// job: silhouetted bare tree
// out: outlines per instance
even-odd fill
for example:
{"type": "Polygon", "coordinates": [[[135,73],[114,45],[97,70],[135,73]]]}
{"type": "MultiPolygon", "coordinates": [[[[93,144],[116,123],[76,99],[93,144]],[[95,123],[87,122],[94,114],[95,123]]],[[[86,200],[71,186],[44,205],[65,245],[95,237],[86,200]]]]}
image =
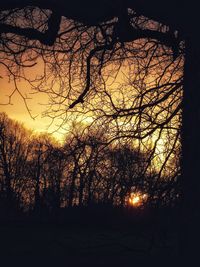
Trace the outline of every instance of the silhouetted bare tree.
{"type": "MultiPolygon", "coordinates": [[[[94,107],[98,94],[101,100],[106,93],[109,100],[109,108],[113,111],[110,118],[124,118],[125,123],[131,117],[136,128],[133,133],[137,132],[138,138],[144,137],[158,130],[158,135],[166,129],[174,129],[178,115],[182,112],[181,140],[182,144],[181,177],[184,212],[189,216],[183,216],[184,233],[188,233],[188,242],[183,242],[188,244],[186,255],[196,255],[198,240],[195,233],[199,228],[194,225],[200,221],[199,206],[199,198],[200,186],[197,177],[199,161],[199,72],[199,60],[200,56],[197,18],[198,14],[197,1],[168,1],[165,5],[158,0],[146,1],[129,0],[117,2],[113,0],[95,2],[90,0],[82,1],[78,0],[67,2],[61,0],[57,1],[14,1],[10,0],[0,4],[0,15],[1,49],[2,53],[1,62],[14,82],[15,90],[19,90],[17,79],[23,78],[30,83],[33,87],[50,93],[53,105],[58,112],[48,115],[65,117],[66,109],[61,107],[63,103],[71,109],[79,104],[87,105],[92,98],[94,107]],[[145,51],[137,56],[142,59],[139,70],[136,74],[135,84],[140,88],[139,97],[132,95],[135,100],[128,105],[126,99],[116,105],[109,91],[105,90],[106,80],[116,72],[121,64],[114,65],[115,61],[122,62],[123,58],[133,58],[136,62],[135,51],[139,52],[142,45],[145,51]],[[45,65],[44,73],[36,78],[35,84],[20,66],[32,66],[39,61],[45,65]],[[151,84],[151,80],[147,83],[142,77],[147,77],[147,70],[153,68],[155,61],[159,69],[153,75],[155,83],[151,84]],[[185,52],[185,62],[183,71],[183,59],[180,55],[185,52]],[[183,98],[181,91],[182,83],[184,87],[183,98]],[[184,73],[184,81],[180,74],[182,70],[184,73]],[[147,61],[144,68],[142,62],[147,61]],[[55,90],[59,83],[59,91],[55,90]],[[59,65],[63,66],[61,72],[59,65]],[[188,14],[192,14],[188,20],[188,14]],[[53,81],[50,77],[54,75],[53,81]]],[[[106,111],[98,108],[105,115],[106,111]]]]}
{"type": "Polygon", "coordinates": [[[20,209],[24,211],[33,211],[36,216],[44,212],[47,214],[59,214],[61,207],[85,206],[91,206],[95,204],[100,204],[125,207],[129,204],[128,200],[131,195],[141,193],[142,195],[146,194],[145,206],[155,207],[175,205],[177,196],[179,192],[176,187],[177,173],[173,171],[165,171],[165,177],[161,173],[151,160],[154,150],[145,151],[141,151],[139,147],[134,147],[131,139],[117,139],[113,142],[109,143],[109,136],[106,136],[104,129],[92,129],[91,127],[85,128],[84,123],[73,124],[63,146],[59,145],[51,138],[47,135],[33,135],[17,122],[11,120],[3,113],[1,113],[0,128],[0,165],[1,213],[4,209],[5,215],[11,213],[20,209]]]}
{"type": "Polygon", "coordinates": [[[7,212],[11,209],[13,210],[17,207],[23,207],[23,186],[25,182],[26,174],[26,164],[27,160],[30,155],[29,136],[30,133],[24,129],[22,125],[11,120],[2,112],[0,115],[0,157],[1,179],[1,196],[4,200],[4,208],[8,209],[7,212]]]}

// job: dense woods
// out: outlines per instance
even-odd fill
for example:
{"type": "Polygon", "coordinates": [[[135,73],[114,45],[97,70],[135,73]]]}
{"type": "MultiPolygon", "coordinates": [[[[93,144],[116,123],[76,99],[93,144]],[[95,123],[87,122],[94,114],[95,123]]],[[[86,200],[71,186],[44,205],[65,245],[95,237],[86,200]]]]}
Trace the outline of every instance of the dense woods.
{"type": "Polygon", "coordinates": [[[81,131],[81,125],[73,125],[70,133],[66,136],[64,144],[61,145],[48,135],[37,135],[27,130],[20,124],[8,118],[6,114],[0,113],[0,122],[0,200],[1,216],[4,209],[4,215],[17,210],[26,212],[44,210],[51,212],[57,211],[61,208],[77,206],[86,206],[99,203],[125,207],[130,204],[128,201],[131,195],[140,193],[147,196],[141,205],[173,206],[178,200],[177,169],[168,176],[159,176],[158,167],[149,160],[152,153],[151,149],[147,152],[140,151],[138,147],[134,147],[130,140],[119,139],[114,143],[107,143],[106,136],[101,130],[87,131],[81,131]]]}

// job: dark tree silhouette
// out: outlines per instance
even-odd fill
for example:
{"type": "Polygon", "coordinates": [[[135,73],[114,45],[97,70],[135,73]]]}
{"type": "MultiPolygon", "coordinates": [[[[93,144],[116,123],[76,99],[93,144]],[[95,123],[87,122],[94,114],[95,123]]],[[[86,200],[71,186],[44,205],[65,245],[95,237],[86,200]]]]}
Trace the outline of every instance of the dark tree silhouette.
{"type": "Polygon", "coordinates": [[[125,207],[129,204],[128,200],[131,194],[140,192],[149,195],[145,205],[153,206],[168,206],[175,205],[176,196],[178,192],[176,189],[177,172],[168,173],[160,179],[160,174],[150,159],[152,151],[148,153],[140,151],[139,147],[135,148],[129,140],[120,139],[115,142],[109,144],[106,136],[102,129],[97,130],[90,127],[86,130],[84,126],[79,123],[71,128],[71,133],[67,135],[63,146],[59,145],[51,138],[47,135],[43,135],[35,136],[18,123],[11,120],[4,113],[0,113],[0,175],[1,209],[4,208],[6,213],[11,212],[16,210],[29,211],[33,210],[36,215],[44,211],[51,213],[58,213],[61,207],[71,207],[75,206],[84,207],[100,203],[113,206],[118,206],[125,207]]]}
{"type": "Polygon", "coordinates": [[[11,121],[4,113],[0,113],[0,159],[1,181],[1,203],[3,200],[5,212],[9,213],[14,210],[18,206],[23,205],[23,198],[21,194],[23,191],[23,187],[27,172],[26,169],[26,162],[30,154],[30,146],[28,142],[28,132],[18,122],[11,121]]]}
{"type": "MultiPolygon", "coordinates": [[[[152,42],[157,44],[161,53],[170,54],[175,61],[184,48],[185,57],[183,81],[183,98],[181,102],[176,101],[168,115],[157,127],[162,128],[171,121],[182,107],[182,117],[181,136],[182,148],[181,171],[181,185],[183,192],[183,214],[181,223],[184,240],[183,244],[184,256],[188,254],[191,261],[197,253],[199,238],[197,234],[199,221],[199,200],[200,186],[197,177],[199,161],[199,88],[199,60],[200,56],[197,17],[198,19],[198,1],[168,1],[164,4],[159,0],[145,1],[134,0],[118,1],[111,0],[95,2],[91,0],[82,1],[78,0],[67,2],[63,0],[55,1],[32,1],[28,0],[18,1],[9,0],[0,4],[0,18],[1,48],[2,54],[1,63],[7,70],[15,85],[15,90],[19,90],[17,83],[17,78],[28,77],[20,70],[21,66],[33,66],[42,54],[42,62],[49,67],[47,72],[37,78],[37,86],[30,80],[31,85],[43,90],[44,80],[48,81],[50,69],[61,85],[59,95],[54,89],[54,84],[51,84],[53,93],[58,96],[57,109],[67,98],[70,109],[85,101],[85,103],[97,93],[96,85],[101,82],[101,72],[103,68],[109,61],[116,60],[115,56],[128,57],[127,53],[121,53],[125,47],[127,52],[135,48],[126,47],[126,43],[145,38],[148,44],[145,51],[152,42]],[[61,64],[66,61],[68,66],[63,73],[59,71],[52,58],[61,64]],[[69,81],[69,90],[63,91],[62,83],[69,81]],[[75,78],[79,75],[81,81],[78,87],[75,78]],[[75,63],[81,62],[81,67],[78,72],[75,63]]],[[[173,87],[169,84],[168,91],[156,101],[148,103],[148,107],[159,107],[162,100],[180,91],[180,80],[175,78],[173,87]]],[[[125,117],[128,107],[123,108],[114,114],[114,119],[124,112],[125,117]]],[[[146,107],[143,102],[136,111],[138,115],[146,107]]],[[[59,110],[59,115],[65,114],[65,110],[59,110]]],[[[162,88],[162,83],[155,88],[162,88]]],[[[159,122],[154,121],[154,125],[159,122]]]]}

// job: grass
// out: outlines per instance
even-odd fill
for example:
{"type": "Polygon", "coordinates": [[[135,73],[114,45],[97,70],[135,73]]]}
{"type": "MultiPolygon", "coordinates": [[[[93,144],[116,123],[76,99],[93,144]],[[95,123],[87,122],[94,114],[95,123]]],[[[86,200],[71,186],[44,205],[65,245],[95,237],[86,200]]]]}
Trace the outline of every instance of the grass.
{"type": "Polygon", "coordinates": [[[162,235],[159,229],[160,225],[154,225],[151,221],[143,220],[139,220],[135,216],[127,218],[125,214],[112,215],[100,214],[97,219],[93,210],[92,215],[87,211],[74,213],[74,211],[68,213],[68,220],[60,222],[24,222],[14,222],[7,224],[3,223],[0,227],[0,237],[1,243],[0,256],[1,262],[5,262],[1,267],[18,266],[54,266],[58,267],[67,266],[71,267],[76,266],[92,266],[96,267],[101,266],[152,266],[156,264],[163,266],[171,265],[177,253],[177,237],[175,231],[168,231],[167,235],[162,235]],[[84,218],[84,214],[88,216],[84,218]]]}

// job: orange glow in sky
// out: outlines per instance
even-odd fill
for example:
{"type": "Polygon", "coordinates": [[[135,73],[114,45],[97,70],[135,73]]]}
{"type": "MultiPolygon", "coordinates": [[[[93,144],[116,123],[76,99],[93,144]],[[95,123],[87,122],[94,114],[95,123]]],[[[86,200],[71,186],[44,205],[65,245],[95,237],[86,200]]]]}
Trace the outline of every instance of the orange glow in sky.
{"type": "Polygon", "coordinates": [[[56,131],[58,127],[55,123],[51,125],[51,119],[46,117],[42,116],[42,113],[46,110],[48,102],[48,94],[40,92],[36,93],[31,90],[30,86],[23,81],[18,81],[17,85],[20,92],[14,91],[14,85],[13,80],[9,81],[4,69],[0,65],[0,74],[1,72],[0,81],[0,112],[5,112],[10,118],[15,120],[21,123],[28,129],[32,130],[36,133],[52,133],[53,137],[55,137],[58,141],[62,141],[64,138],[65,130],[56,131]],[[24,102],[23,98],[24,96],[27,100],[26,99],[27,108],[24,102]],[[30,115],[28,111],[27,106],[30,112],[30,115]]]}
{"type": "MultiPolygon", "coordinates": [[[[17,80],[15,85],[13,79],[9,80],[5,70],[0,63],[0,112],[5,112],[8,116],[10,118],[19,122],[23,124],[24,127],[30,130],[33,130],[34,133],[45,133],[52,134],[52,136],[62,143],[65,139],[66,133],[67,135],[68,126],[67,124],[60,128],[59,126],[63,123],[63,119],[59,118],[55,119],[52,124],[52,119],[44,115],[45,111],[47,111],[49,102],[49,97],[47,93],[43,92],[39,92],[31,89],[30,84],[24,80],[17,80]],[[16,85],[19,91],[15,90],[16,85]],[[25,104],[24,99],[27,99],[25,104]]],[[[37,66],[28,70],[30,77],[34,79],[42,69],[42,66],[38,62],[37,66]]],[[[85,124],[91,123],[91,117],[86,117],[84,118],[80,117],[80,121],[85,124]]]]}
{"type": "Polygon", "coordinates": [[[147,199],[147,195],[146,194],[136,193],[131,193],[131,194],[128,201],[129,205],[136,207],[138,207],[142,205],[147,199]]]}

